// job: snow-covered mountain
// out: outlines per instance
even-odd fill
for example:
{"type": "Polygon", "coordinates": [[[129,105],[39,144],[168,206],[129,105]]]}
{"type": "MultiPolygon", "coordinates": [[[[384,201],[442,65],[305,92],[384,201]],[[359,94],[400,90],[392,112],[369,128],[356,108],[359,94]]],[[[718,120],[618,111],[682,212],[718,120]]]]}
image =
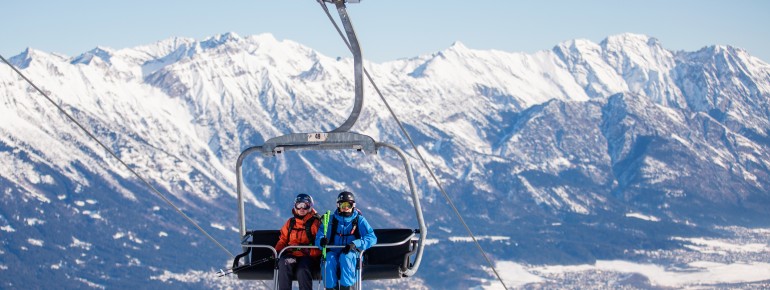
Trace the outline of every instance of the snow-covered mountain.
{"type": "MultiPolygon", "coordinates": [[[[382,63],[366,63],[366,67],[444,183],[446,189],[476,234],[491,237],[481,243],[494,259],[536,264],[577,263],[603,258],[622,258],[629,249],[664,249],[681,247],[682,242],[670,236],[713,235],[713,225],[770,225],[766,214],[770,209],[770,65],[740,49],[728,46],[709,46],[695,52],[669,51],[653,37],[631,34],[611,36],[598,44],[579,38],[533,54],[473,50],[459,43],[434,54],[382,63]]],[[[277,40],[268,34],[244,37],[229,33],[202,40],[174,38],[139,47],[116,50],[100,47],[73,58],[29,49],[9,60],[121,157],[235,254],[239,251],[234,166],[240,151],[285,133],[330,131],[348,116],[353,100],[352,59],[326,57],[298,43],[277,40]]],[[[4,288],[55,283],[64,287],[217,288],[247,286],[212,274],[229,263],[228,255],[198,232],[7,67],[0,70],[0,236],[0,274],[4,288]]],[[[331,206],[336,193],[345,188],[358,194],[359,205],[375,227],[416,227],[400,166],[393,156],[366,157],[309,153],[284,156],[275,160],[250,159],[244,173],[248,191],[248,223],[253,228],[277,228],[288,216],[291,197],[298,192],[312,193],[323,210],[331,206]]],[[[466,234],[423,168],[413,160],[432,241],[418,275],[397,284],[371,284],[386,287],[472,287],[489,276],[475,247],[455,241],[466,234]]],[[[367,85],[364,109],[353,130],[399,146],[413,154],[372,87],[367,85]]]]}

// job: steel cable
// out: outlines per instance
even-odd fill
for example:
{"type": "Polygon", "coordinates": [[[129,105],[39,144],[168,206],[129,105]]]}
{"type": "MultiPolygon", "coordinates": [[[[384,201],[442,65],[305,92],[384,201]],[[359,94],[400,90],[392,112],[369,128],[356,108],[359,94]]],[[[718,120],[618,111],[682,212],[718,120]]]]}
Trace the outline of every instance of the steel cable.
{"type": "Polygon", "coordinates": [[[188,216],[179,208],[175,205],[169,199],[134,170],[126,163],[113,151],[103,143],[84,126],[58,104],[54,101],[43,91],[0,54],[0,59],[10,67],[49,102],[53,105],[72,122],[74,123],[93,140],[104,149],[135,176],[153,192],[170,206],[175,209],[178,213],[198,229],[203,234],[223,250],[232,258],[235,256],[193,220],[188,216]]]}
{"type": "MultiPolygon", "coordinates": [[[[391,107],[366,69],[365,67],[363,70],[370,82],[381,99],[398,125],[401,131],[407,139],[423,164],[429,172],[432,178],[448,203],[460,221],[467,231],[489,266],[493,271],[497,278],[506,290],[509,288],[506,285],[486,253],[483,249],[473,233],[444,189],[442,185],[427,162],[418,149],[416,145],[391,107]]],[[[351,46],[322,0],[316,0],[320,4],[342,39],[350,50],[353,51],[351,46]]]]}

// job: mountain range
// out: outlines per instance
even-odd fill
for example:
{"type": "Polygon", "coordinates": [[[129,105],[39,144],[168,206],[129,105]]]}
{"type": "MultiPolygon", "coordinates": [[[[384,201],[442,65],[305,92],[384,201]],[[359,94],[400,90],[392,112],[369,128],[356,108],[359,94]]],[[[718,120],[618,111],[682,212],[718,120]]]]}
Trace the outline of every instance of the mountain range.
{"type": "MultiPolygon", "coordinates": [[[[577,38],[532,54],[470,49],[458,42],[434,54],[364,65],[436,173],[461,214],[491,258],[531,264],[571,264],[623,258],[629,250],[678,249],[685,245],[673,236],[715,236],[719,226],[769,227],[770,195],[770,64],[732,46],[709,46],[693,52],[667,50],[655,37],[620,33],[597,43],[577,38]]],[[[230,32],[203,40],[172,38],[139,47],[120,49],[99,47],[74,57],[28,49],[9,60],[143,177],[233,253],[240,253],[235,188],[235,163],[242,150],[287,133],[331,131],[348,116],[353,100],[353,58],[328,57],[300,44],[266,34],[242,37],[230,32]]],[[[255,286],[213,274],[230,263],[232,258],[178,214],[7,67],[0,70],[0,236],[0,272],[3,288],[56,285],[66,288],[235,288],[255,286]]],[[[292,197],[300,191],[313,194],[318,210],[330,209],[339,190],[357,193],[357,205],[375,228],[417,227],[405,177],[395,156],[308,152],[271,159],[252,158],[246,161],[247,223],[250,229],[277,229],[290,215],[292,197]]],[[[364,109],[352,130],[401,147],[411,156],[429,230],[425,260],[416,277],[393,282],[371,282],[373,287],[414,288],[474,287],[489,275],[482,257],[470,243],[457,242],[467,234],[370,85],[366,85],[364,109]]]]}

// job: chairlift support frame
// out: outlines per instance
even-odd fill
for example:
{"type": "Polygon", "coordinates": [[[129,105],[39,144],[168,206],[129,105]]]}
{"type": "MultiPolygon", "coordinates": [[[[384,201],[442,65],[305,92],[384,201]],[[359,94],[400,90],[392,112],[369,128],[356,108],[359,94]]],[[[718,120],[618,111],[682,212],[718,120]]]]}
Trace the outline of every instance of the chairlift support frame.
{"type": "MultiPolygon", "coordinates": [[[[400,276],[407,277],[414,275],[420,266],[428,229],[425,224],[419,197],[416,191],[411,164],[405,153],[397,147],[388,143],[376,142],[370,137],[362,134],[348,132],[330,133],[294,133],[270,139],[261,146],[253,146],[243,151],[237,160],[236,169],[238,206],[239,230],[242,239],[248,235],[245,215],[245,202],[243,194],[243,183],[242,166],[245,159],[255,153],[260,153],[264,157],[275,157],[288,151],[349,150],[359,151],[369,155],[376,155],[380,148],[387,148],[396,153],[402,160],[406,174],[419,227],[415,232],[420,235],[416,246],[414,261],[401,271],[400,276]]],[[[245,249],[254,245],[241,244],[245,249]]]]}

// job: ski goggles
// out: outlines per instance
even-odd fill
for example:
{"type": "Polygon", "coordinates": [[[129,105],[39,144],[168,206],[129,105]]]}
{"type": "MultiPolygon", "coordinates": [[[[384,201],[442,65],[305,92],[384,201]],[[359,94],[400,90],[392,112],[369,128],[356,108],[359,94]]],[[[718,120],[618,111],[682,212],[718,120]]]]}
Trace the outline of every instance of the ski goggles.
{"type": "Polygon", "coordinates": [[[342,209],[348,209],[353,207],[353,203],[347,201],[343,201],[338,203],[338,207],[342,209]]]}
{"type": "Polygon", "coordinates": [[[304,202],[297,202],[299,203],[295,203],[294,208],[298,210],[305,209],[305,210],[309,210],[311,207],[308,203],[304,202]]]}

